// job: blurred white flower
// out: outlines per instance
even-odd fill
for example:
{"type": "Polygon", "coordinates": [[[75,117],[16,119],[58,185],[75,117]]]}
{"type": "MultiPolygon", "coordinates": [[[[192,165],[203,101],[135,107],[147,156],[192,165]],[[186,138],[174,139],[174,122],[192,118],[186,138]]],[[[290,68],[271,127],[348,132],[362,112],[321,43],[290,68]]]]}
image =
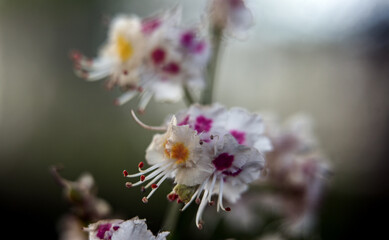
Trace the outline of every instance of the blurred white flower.
{"type": "Polygon", "coordinates": [[[227,34],[237,37],[243,36],[248,29],[253,25],[253,17],[251,12],[246,6],[244,0],[211,0],[209,11],[211,22],[215,27],[225,30],[227,34]]]}
{"type": "Polygon", "coordinates": [[[144,111],[146,106],[154,95],[156,101],[175,102],[181,100],[184,95],[184,88],[196,89],[201,90],[204,86],[203,72],[210,55],[210,45],[205,35],[201,33],[201,29],[191,28],[184,28],[180,26],[181,18],[181,12],[179,7],[155,16],[143,20],[135,16],[117,16],[111,23],[108,35],[108,39],[96,59],[91,60],[76,52],[72,54],[75,64],[75,69],[77,74],[89,81],[94,81],[109,77],[106,87],[110,89],[117,85],[125,92],[114,103],[120,106],[139,95],[140,99],[138,106],[140,111],[144,111]]]}
{"type": "Polygon", "coordinates": [[[89,233],[89,239],[92,240],[164,240],[169,233],[170,232],[161,232],[156,236],[148,229],[144,219],[140,219],[137,217],[132,218],[132,219],[125,221],[117,219],[109,220],[102,220],[95,223],[91,224],[86,228],[83,229],[89,233]]]}
{"type": "Polygon", "coordinates": [[[305,234],[309,233],[314,225],[316,212],[321,201],[324,190],[330,171],[330,167],[327,159],[319,152],[317,141],[314,136],[312,129],[312,120],[305,115],[298,114],[292,117],[282,126],[274,117],[265,117],[265,121],[267,128],[267,133],[273,144],[274,150],[266,155],[266,159],[265,178],[262,178],[258,185],[264,184],[276,189],[276,191],[261,194],[261,203],[271,209],[277,209],[277,213],[285,217],[285,221],[286,231],[293,235],[305,234]]]}

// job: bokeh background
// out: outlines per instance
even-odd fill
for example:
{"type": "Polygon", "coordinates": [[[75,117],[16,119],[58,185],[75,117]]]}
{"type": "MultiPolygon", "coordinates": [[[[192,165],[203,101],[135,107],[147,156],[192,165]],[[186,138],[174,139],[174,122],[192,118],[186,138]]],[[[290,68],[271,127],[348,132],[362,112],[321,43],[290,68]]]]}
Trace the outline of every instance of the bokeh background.
{"type": "MultiPolygon", "coordinates": [[[[49,166],[60,164],[64,166],[63,176],[74,181],[82,172],[90,172],[94,176],[99,188],[99,196],[110,202],[114,210],[126,218],[137,216],[147,218],[150,228],[155,232],[159,230],[169,203],[164,199],[168,191],[167,186],[157,192],[146,206],[140,200],[143,195],[135,189],[125,189],[121,170],[136,171],[137,162],[142,160],[153,133],[140,128],[130,117],[130,109],[137,107],[134,101],[122,107],[113,107],[113,101],[119,92],[105,92],[103,82],[87,83],[73,75],[69,52],[73,49],[79,49],[88,56],[94,56],[105,38],[107,29],[106,19],[119,13],[133,13],[143,17],[179,3],[183,4],[184,20],[189,24],[194,24],[204,14],[205,0],[190,1],[166,0],[123,0],[113,1],[71,0],[65,1],[43,0],[0,0],[0,202],[2,217],[7,224],[1,229],[19,237],[36,236],[42,239],[57,239],[57,220],[68,210],[60,188],[49,173],[49,166]]],[[[245,40],[241,41],[226,38],[216,84],[215,100],[229,107],[240,106],[253,111],[271,111],[285,117],[297,112],[309,113],[315,121],[315,131],[323,150],[330,160],[334,170],[331,187],[319,216],[318,234],[315,239],[348,239],[352,235],[373,237],[385,232],[386,206],[388,202],[388,178],[389,62],[389,1],[381,0],[247,0],[256,22],[245,40]]],[[[162,104],[151,101],[141,120],[152,125],[159,125],[167,115],[185,107],[184,103],[162,104]]],[[[207,231],[194,235],[183,236],[182,239],[198,238],[207,239],[207,231]]],[[[228,232],[218,232],[218,238],[228,238],[228,232]]],[[[186,231],[191,232],[195,227],[193,220],[186,231]]]]}

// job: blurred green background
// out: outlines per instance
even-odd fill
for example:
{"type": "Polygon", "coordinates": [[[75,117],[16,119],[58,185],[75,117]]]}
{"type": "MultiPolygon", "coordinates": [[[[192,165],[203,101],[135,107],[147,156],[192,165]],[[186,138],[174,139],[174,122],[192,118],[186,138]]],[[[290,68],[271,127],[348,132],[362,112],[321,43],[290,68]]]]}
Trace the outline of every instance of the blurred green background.
{"type": "MultiPolygon", "coordinates": [[[[0,188],[2,212],[10,232],[21,228],[30,233],[39,232],[40,238],[57,239],[56,227],[58,218],[68,210],[61,196],[62,190],[56,185],[48,171],[50,166],[60,164],[64,166],[63,176],[74,181],[82,172],[90,172],[94,176],[99,188],[99,196],[110,202],[113,208],[125,218],[136,216],[147,218],[149,226],[154,232],[158,231],[169,203],[164,199],[169,190],[168,183],[152,197],[147,206],[141,202],[142,194],[136,189],[129,190],[124,187],[123,168],[135,173],[138,162],[144,160],[144,152],[154,134],[138,127],[130,116],[130,109],[137,107],[134,101],[122,107],[114,107],[113,102],[118,93],[104,91],[103,82],[87,83],[73,75],[69,52],[76,48],[88,56],[95,56],[98,48],[105,40],[107,28],[104,20],[119,13],[130,13],[144,17],[182,2],[185,23],[194,23],[203,16],[206,1],[140,0],[101,1],[81,0],[56,1],[52,0],[0,0],[0,188]]],[[[226,38],[216,84],[215,100],[229,107],[240,106],[253,111],[273,111],[285,117],[297,112],[308,112],[315,120],[315,130],[323,150],[331,161],[335,171],[330,190],[320,214],[319,239],[344,239],[355,233],[370,236],[384,232],[383,223],[377,220],[379,216],[387,216],[384,207],[387,202],[388,183],[388,128],[389,82],[389,2],[381,0],[319,0],[315,1],[293,0],[247,0],[257,23],[249,32],[249,37],[243,41],[226,38]]],[[[185,107],[184,103],[162,104],[151,101],[141,120],[152,125],[159,125],[167,115],[185,107]]],[[[201,234],[185,236],[181,239],[200,238],[205,239],[209,236],[206,230],[201,234]]],[[[229,233],[221,230],[217,237],[227,239],[229,233]]],[[[192,220],[188,232],[196,229],[192,220]]]]}

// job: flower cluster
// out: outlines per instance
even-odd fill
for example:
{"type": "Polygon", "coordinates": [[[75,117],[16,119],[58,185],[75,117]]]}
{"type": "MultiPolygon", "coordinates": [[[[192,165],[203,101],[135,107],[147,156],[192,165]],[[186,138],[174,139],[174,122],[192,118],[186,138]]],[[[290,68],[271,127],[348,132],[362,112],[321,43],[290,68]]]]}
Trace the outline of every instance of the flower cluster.
{"type": "Polygon", "coordinates": [[[126,182],[127,188],[140,185],[149,180],[151,181],[142,189],[152,188],[151,192],[142,201],[146,203],[151,196],[167,177],[174,179],[175,186],[167,199],[185,203],[184,210],[194,201],[200,204],[196,218],[196,224],[198,228],[202,227],[201,219],[202,213],[207,203],[213,205],[212,195],[217,195],[217,210],[231,211],[229,207],[225,208],[223,204],[223,198],[234,204],[242,193],[248,188],[247,184],[258,178],[265,164],[263,153],[271,149],[270,141],[263,135],[264,129],[262,118],[257,114],[253,114],[242,108],[233,108],[229,110],[218,104],[210,106],[193,105],[188,109],[179,112],[170,118],[166,125],[160,128],[149,127],[142,123],[134,116],[141,125],[147,128],[157,130],[167,130],[162,134],[156,134],[146,151],[146,161],[151,167],[142,171],[143,161],[139,165],[139,173],[130,175],[124,170],[125,177],[140,177],[139,181],[135,183],[126,182]]]}
{"type": "Polygon", "coordinates": [[[277,190],[260,195],[260,201],[263,206],[268,206],[272,209],[277,209],[280,214],[285,217],[288,234],[305,234],[311,231],[315,221],[315,214],[320,204],[327,180],[331,170],[328,161],[320,151],[317,141],[313,133],[313,125],[312,121],[308,116],[301,114],[296,114],[288,119],[285,124],[281,124],[276,117],[269,115],[264,117],[267,128],[266,135],[270,138],[274,148],[272,152],[266,155],[267,160],[265,170],[264,177],[258,182],[259,186],[264,185],[270,186],[277,190]]]}
{"type": "Polygon", "coordinates": [[[125,221],[119,219],[103,220],[97,222],[89,225],[87,228],[84,228],[85,231],[89,232],[89,239],[92,240],[142,240],[165,240],[169,233],[170,232],[161,232],[156,236],[148,229],[144,219],[140,219],[137,217],[132,218],[132,219],[125,221]]]}
{"type": "Polygon", "coordinates": [[[120,106],[140,94],[139,110],[143,112],[150,99],[154,96],[155,100],[160,101],[175,102],[182,99],[184,95],[184,88],[196,90],[204,89],[203,71],[210,55],[210,45],[208,39],[204,37],[200,29],[193,27],[184,27],[180,25],[181,19],[180,9],[175,9],[142,20],[136,16],[121,15],[114,18],[111,22],[106,43],[102,47],[98,57],[94,59],[89,59],[76,51],[72,53],[76,74],[89,81],[94,81],[109,77],[105,87],[111,89],[116,86],[125,91],[114,103],[120,106]]]}

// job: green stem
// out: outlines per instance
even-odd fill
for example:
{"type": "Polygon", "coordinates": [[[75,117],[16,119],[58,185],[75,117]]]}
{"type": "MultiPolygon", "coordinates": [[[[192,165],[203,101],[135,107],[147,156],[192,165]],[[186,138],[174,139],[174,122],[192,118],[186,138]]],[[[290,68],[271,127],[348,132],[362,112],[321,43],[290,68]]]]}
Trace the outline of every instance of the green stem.
{"type": "Polygon", "coordinates": [[[211,30],[213,53],[212,51],[212,56],[209,63],[207,67],[206,82],[206,87],[204,91],[201,99],[201,103],[204,105],[211,104],[213,101],[213,91],[214,87],[217,68],[220,49],[222,36],[223,34],[223,29],[215,26],[213,26],[211,30]]]}
{"type": "Polygon", "coordinates": [[[173,203],[170,203],[170,206],[165,217],[165,219],[162,226],[163,226],[162,230],[170,231],[170,234],[169,239],[173,239],[175,232],[175,230],[176,226],[180,211],[179,210],[179,204],[176,204],[175,202],[171,202],[173,203]]]}
{"type": "Polygon", "coordinates": [[[184,88],[185,97],[186,103],[188,107],[194,103],[195,103],[195,102],[188,88],[189,87],[185,85],[184,88]]]}

